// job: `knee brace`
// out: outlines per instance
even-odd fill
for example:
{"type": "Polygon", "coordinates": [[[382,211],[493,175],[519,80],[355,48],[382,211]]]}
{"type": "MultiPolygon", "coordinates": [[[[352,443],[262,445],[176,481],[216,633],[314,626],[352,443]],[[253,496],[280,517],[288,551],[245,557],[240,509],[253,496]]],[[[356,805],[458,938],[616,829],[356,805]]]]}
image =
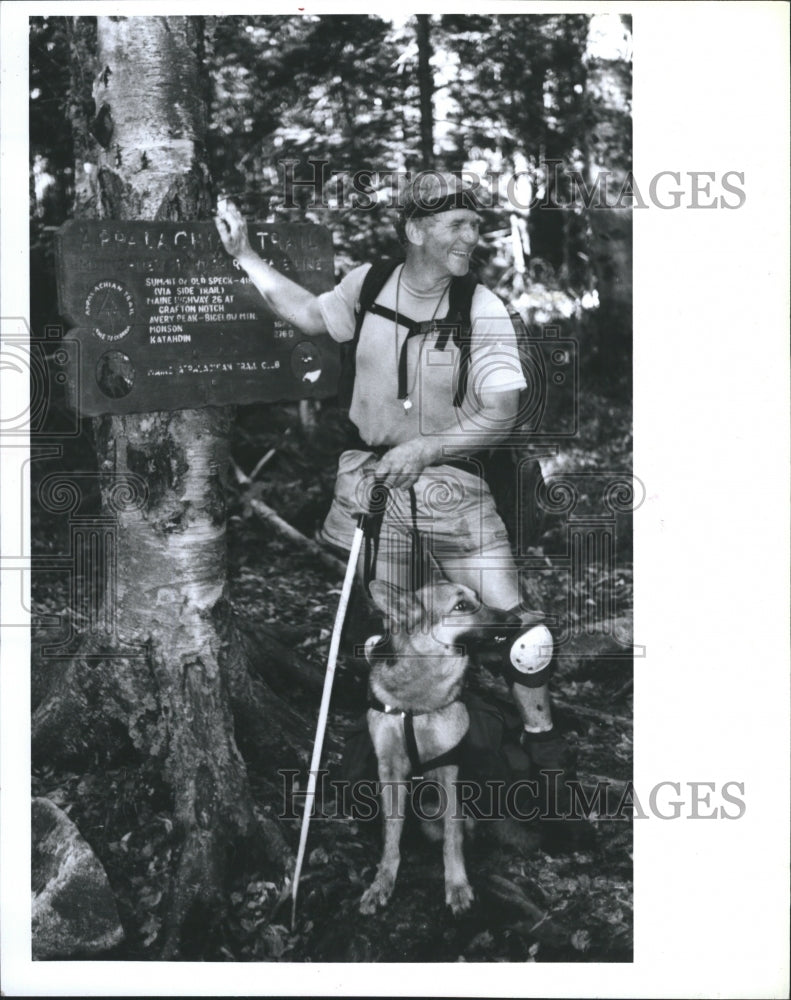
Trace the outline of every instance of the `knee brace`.
{"type": "Polygon", "coordinates": [[[549,629],[544,625],[521,625],[517,634],[511,633],[504,642],[502,665],[504,678],[509,685],[515,684],[531,688],[542,687],[548,680],[554,667],[553,660],[554,643],[549,629]]]}

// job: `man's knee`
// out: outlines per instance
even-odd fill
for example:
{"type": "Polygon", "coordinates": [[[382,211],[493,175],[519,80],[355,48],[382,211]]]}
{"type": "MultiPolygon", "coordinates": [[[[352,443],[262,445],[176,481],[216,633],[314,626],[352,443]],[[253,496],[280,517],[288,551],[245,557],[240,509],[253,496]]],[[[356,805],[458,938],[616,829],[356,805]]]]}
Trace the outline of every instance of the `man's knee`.
{"type": "Polygon", "coordinates": [[[508,683],[536,689],[546,684],[552,671],[554,644],[551,633],[545,625],[540,624],[529,627],[514,640],[504,660],[504,677],[508,683]]]}

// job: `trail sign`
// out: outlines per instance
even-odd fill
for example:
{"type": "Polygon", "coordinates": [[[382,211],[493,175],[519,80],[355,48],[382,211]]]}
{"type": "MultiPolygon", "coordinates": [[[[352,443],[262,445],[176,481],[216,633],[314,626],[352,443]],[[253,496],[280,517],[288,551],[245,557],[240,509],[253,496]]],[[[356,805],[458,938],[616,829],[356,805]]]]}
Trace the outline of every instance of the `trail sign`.
{"type": "MultiPolygon", "coordinates": [[[[57,280],[60,312],[74,326],[68,334],[79,346],[67,373],[71,404],[82,415],[170,410],[224,404],[326,397],[337,393],[339,349],[327,334],[310,338],[273,315],[245,273],[225,252],[213,222],[158,222],[72,219],[56,235],[57,280]]],[[[334,286],[331,233],[325,227],[309,224],[248,224],[249,240],[261,257],[316,295],[334,286]]]]}

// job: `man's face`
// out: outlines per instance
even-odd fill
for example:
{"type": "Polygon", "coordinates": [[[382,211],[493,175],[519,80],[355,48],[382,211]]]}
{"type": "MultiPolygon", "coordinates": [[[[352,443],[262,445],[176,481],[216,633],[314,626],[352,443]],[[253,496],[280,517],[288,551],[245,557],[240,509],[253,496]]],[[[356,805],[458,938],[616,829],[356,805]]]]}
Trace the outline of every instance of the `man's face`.
{"type": "Polygon", "coordinates": [[[423,241],[421,249],[421,264],[428,270],[438,275],[464,276],[469,269],[471,252],[477,244],[479,236],[479,217],[476,212],[466,209],[453,209],[420,220],[423,241]]]}

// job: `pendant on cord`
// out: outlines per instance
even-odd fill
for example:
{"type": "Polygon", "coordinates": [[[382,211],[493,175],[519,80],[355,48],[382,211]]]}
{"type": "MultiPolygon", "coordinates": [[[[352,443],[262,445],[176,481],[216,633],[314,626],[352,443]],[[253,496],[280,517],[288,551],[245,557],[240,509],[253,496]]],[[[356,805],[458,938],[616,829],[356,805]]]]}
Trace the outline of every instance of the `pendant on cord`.
{"type": "Polygon", "coordinates": [[[412,408],[412,402],[408,397],[404,399],[403,404],[404,411],[407,412],[412,408]]]}

